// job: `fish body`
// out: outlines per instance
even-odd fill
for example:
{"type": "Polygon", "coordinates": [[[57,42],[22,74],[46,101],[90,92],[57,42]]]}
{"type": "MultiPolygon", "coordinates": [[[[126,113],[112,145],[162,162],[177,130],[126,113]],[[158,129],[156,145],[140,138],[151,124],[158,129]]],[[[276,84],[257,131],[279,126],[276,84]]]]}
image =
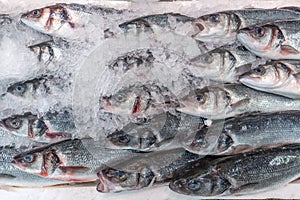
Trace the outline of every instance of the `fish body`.
{"type": "Polygon", "coordinates": [[[275,60],[286,59],[296,59],[296,60],[300,58],[300,49],[299,30],[298,28],[300,23],[300,20],[287,20],[283,21],[278,21],[265,24],[248,27],[240,30],[237,36],[238,40],[248,49],[255,54],[259,56],[275,60]]]}
{"type": "Polygon", "coordinates": [[[56,180],[60,180],[74,182],[88,182],[97,180],[96,170],[105,164],[109,165],[113,162],[121,162],[123,158],[129,159],[133,152],[106,149],[100,146],[98,142],[91,139],[75,139],[73,140],[66,140],[23,152],[15,156],[12,162],[14,166],[23,171],[43,177],[56,180]]]}
{"type": "Polygon", "coordinates": [[[213,119],[223,119],[231,117],[245,113],[256,112],[271,112],[289,110],[300,110],[300,101],[291,99],[284,97],[268,93],[257,91],[253,89],[247,87],[240,84],[225,84],[222,86],[211,86],[196,90],[192,91],[186,96],[180,99],[181,106],[177,110],[181,112],[206,118],[213,119]]]}
{"type": "Polygon", "coordinates": [[[205,154],[214,155],[227,155],[251,151],[261,148],[269,148],[279,146],[286,144],[299,143],[300,126],[299,128],[298,126],[300,119],[300,111],[284,111],[286,112],[265,113],[257,115],[249,115],[236,118],[229,118],[224,121],[214,121],[211,126],[202,129],[198,132],[190,145],[186,149],[194,153],[205,155],[205,154]]]}
{"type": "Polygon", "coordinates": [[[219,159],[213,160],[209,166],[204,168],[198,167],[192,168],[193,171],[191,175],[183,177],[175,181],[171,181],[169,188],[175,192],[187,195],[209,197],[231,195],[238,195],[254,193],[273,189],[278,187],[283,186],[296,179],[300,176],[300,145],[291,145],[278,148],[256,151],[244,154],[240,154],[219,159]]]}
{"type": "Polygon", "coordinates": [[[141,189],[142,188],[165,183],[178,177],[181,175],[185,174],[184,168],[192,163],[201,159],[202,157],[198,155],[187,152],[182,149],[173,149],[173,150],[149,153],[138,156],[127,161],[118,166],[105,168],[98,172],[98,176],[100,180],[100,182],[97,187],[97,191],[105,193],[112,192],[119,192],[124,191],[141,189]]]}
{"type": "Polygon", "coordinates": [[[25,113],[22,115],[13,115],[4,119],[0,120],[0,127],[3,128],[9,132],[18,136],[25,137],[38,142],[43,142],[50,143],[56,142],[62,140],[69,139],[72,137],[72,133],[75,129],[74,119],[72,115],[68,109],[64,109],[66,110],[54,111],[51,110],[44,115],[40,117],[37,115],[30,113],[25,113]]]}
{"type": "Polygon", "coordinates": [[[300,99],[300,90],[299,88],[300,84],[299,73],[300,65],[299,61],[285,60],[280,61],[271,61],[259,66],[240,76],[239,81],[243,84],[254,89],[284,96],[294,99],[300,99]]]}
{"type": "Polygon", "coordinates": [[[216,81],[227,82],[232,83],[237,81],[238,74],[240,74],[244,71],[248,71],[252,68],[250,63],[256,61],[257,57],[249,51],[242,46],[238,45],[227,45],[222,47],[221,47],[198,56],[190,60],[192,65],[197,69],[199,75],[206,78],[216,81]]]}
{"type": "Polygon", "coordinates": [[[23,151],[28,150],[28,148],[17,148],[6,146],[7,147],[2,147],[0,150],[0,187],[3,186],[13,186],[34,187],[39,187],[56,185],[65,184],[69,183],[65,181],[53,180],[45,178],[39,176],[24,172],[15,167],[11,164],[12,161],[14,156],[22,152],[23,151]]]}
{"type": "Polygon", "coordinates": [[[290,9],[244,9],[240,10],[232,10],[215,13],[210,14],[202,16],[196,19],[193,23],[195,30],[193,37],[198,40],[206,42],[220,43],[228,42],[232,42],[236,40],[235,37],[237,33],[240,29],[258,24],[266,23],[272,21],[292,19],[298,19],[300,15],[298,11],[290,9]]]}

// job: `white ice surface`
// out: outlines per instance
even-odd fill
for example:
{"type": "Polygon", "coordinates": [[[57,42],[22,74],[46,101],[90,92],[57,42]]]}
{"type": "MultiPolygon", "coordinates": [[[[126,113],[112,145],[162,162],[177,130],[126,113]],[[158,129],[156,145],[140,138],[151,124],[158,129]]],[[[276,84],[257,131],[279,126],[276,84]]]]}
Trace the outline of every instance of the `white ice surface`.
{"type": "MultiPolygon", "coordinates": [[[[157,3],[153,0],[148,1],[144,0],[135,0],[134,2],[120,1],[72,0],[57,1],[53,0],[46,0],[42,1],[38,0],[0,0],[0,13],[13,13],[22,12],[47,5],[60,2],[69,3],[94,3],[111,7],[137,10],[141,13],[152,14],[152,13],[175,12],[192,16],[200,16],[211,12],[215,12],[226,9],[255,8],[270,8],[286,6],[298,6],[300,1],[296,0],[220,0],[211,1],[211,0],[192,1],[157,3]]],[[[165,200],[170,199],[175,200],[188,199],[190,200],[199,199],[199,197],[189,197],[176,194],[168,189],[166,186],[146,189],[140,191],[126,192],[115,194],[102,194],[97,192],[94,185],[87,187],[66,187],[44,188],[16,188],[0,190],[0,198],[7,200],[14,199],[31,200],[44,199],[42,200],[54,199],[58,200],[79,199],[115,200],[124,199],[136,200],[145,199],[154,199],[165,200]]],[[[300,184],[289,184],[288,186],[272,191],[256,195],[237,197],[229,197],[232,198],[248,199],[279,198],[288,199],[286,198],[300,199],[300,184]]]]}

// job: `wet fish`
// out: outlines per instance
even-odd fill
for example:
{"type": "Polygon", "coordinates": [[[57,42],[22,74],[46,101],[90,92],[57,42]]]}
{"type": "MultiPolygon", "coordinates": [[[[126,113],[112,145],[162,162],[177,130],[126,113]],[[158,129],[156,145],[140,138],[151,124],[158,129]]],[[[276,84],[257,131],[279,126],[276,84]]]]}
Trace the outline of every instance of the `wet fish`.
{"type": "Polygon", "coordinates": [[[47,143],[52,142],[56,142],[62,140],[69,139],[72,137],[72,133],[75,129],[74,119],[71,112],[67,109],[59,111],[50,111],[43,116],[39,116],[31,113],[26,113],[22,115],[13,115],[0,121],[0,127],[5,129],[11,133],[22,137],[26,137],[32,140],[39,142],[45,142],[47,143]]]}
{"type": "Polygon", "coordinates": [[[221,47],[204,54],[198,56],[190,60],[192,65],[196,68],[200,76],[213,80],[217,81],[226,82],[232,83],[237,81],[238,75],[250,70],[251,68],[251,63],[257,60],[256,56],[242,46],[238,45],[227,45],[222,47],[221,47]]]}
{"type": "Polygon", "coordinates": [[[196,19],[193,23],[195,30],[193,37],[198,40],[206,42],[221,43],[233,42],[237,33],[240,29],[258,24],[266,23],[271,21],[293,19],[297,19],[300,17],[300,13],[296,10],[285,8],[287,9],[254,9],[232,10],[219,12],[206,15],[200,17],[196,19]]]}
{"type": "Polygon", "coordinates": [[[273,189],[278,187],[283,186],[296,179],[300,176],[300,145],[292,145],[278,148],[256,151],[244,154],[240,154],[219,159],[212,161],[210,167],[201,168],[201,162],[198,167],[191,168],[193,171],[191,175],[183,177],[171,182],[169,186],[171,190],[181,194],[207,197],[231,195],[238,195],[254,193],[273,189]]]}
{"type": "Polygon", "coordinates": [[[299,74],[300,70],[300,61],[294,61],[290,60],[284,61],[271,61],[259,66],[244,74],[240,76],[239,81],[245,85],[254,89],[284,96],[295,99],[300,99],[300,92],[299,88],[300,84],[299,74]]]}
{"type": "Polygon", "coordinates": [[[286,20],[282,21],[273,22],[265,24],[248,27],[240,30],[237,36],[238,40],[248,49],[255,54],[259,56],[275,60],[284,59],[300,59],[300,42],[298,39],[298,35],[300,20],[286,20]]]}
{"type": "Polygon", "coordinates": [[[60,180],[74,182],[86,182],[95,181],[97,178],[96,173],[97,169],[103,165],[109,165],[114,162],[121,162],[124,158],[128,159],[135,154],[129,151],[125,151],[106,149],[99,145],[99,141],[95,141],[92,139],[76,139],[72,140],[66,140],[56,143],[38,148],[23,152],[15,156],[12,162],[14,166],[23,171],[43,177],[56,180],[60,180]]]}
{"type": "Polygon", "coordinates": [[[33,187],[39,187],[57,185],[63,184],[67,184],[69,182],[63,181],[53,180],[45,178],[28,173],[22,171],[15,167],[11,164],[12,161],[14,156],[22,152],[23,151],[30,149],[26,147],[16,148],[8,146],[5,146],[0,148],[0,187],[12,186],[33,187]]]}
{"type": "MultiPolygon", "coordinates": [[[[68,39],[78,39],[83,36],[90,31],[100,28],[101,22],[108,19],[110,15],[123,13],[121,11],[110,8],[106,8],[86,5],[74,4],[66,4],[60,3],[58,4],[49,6],[33,10],[26,13],[21,16],[21,21],[28,26],[40,32],[54,36],[58,37],[62,37],[68,39]],[[99,15],[98,20],[99,21],[95,21],[93,14],[99,15]]],[[[103,34],[104,34],[103,26],[102,28],[103,34]]]]}
{"type": "Polygon", "coordinates": [[[300,111],[284,111],[286,112],[265,113],[257,115],[249,115],[236,118],[230,118],[220,121],[213,121],[211,126],[201,129],[195,136],[187,147],[186,149],[194,153],[197,153],[203,155],[209,154],[210,155],[227,155],[250,151],[261,148],[269,148],[283,145],[284,144],[300,143],[299,137],[300,129],[298,126],[300,119],[300,111]]]}
{"type": "Polygon", "coordinates": [[[100,110],[111,113],[115,114],[133,116],[139,116],[147,114],[157,114],[168,109],[175,108],[178,104],[177,100],[174,94],[167,88],[163,86],[159,86],[155,84],[146,84],[142,85],[138,83],[137,85],[133,85],[126,88],[122,88],[114,94],[110,96],[102,96],[100,99],[100,110]]]}
{"type": "Polygon", "coordinates": [[[98,172],[98,176],[100,180],[100,182],[97,187],[97,191],[105,193],[112,192],[118,192],[131,190],[135,190],[154,185],[162,184],[179,177],[185,174],[184,168],[192,163],[201,159],[202,157],[198,155],[187,152],[182,149],[172,149],[174,150],[155,152],[141,155],[126,161],[120,165],[113,168],[109,167],[103,169],[98,172]]]}
{"type": "Polygon", "coordinates": [[[179,100],[181,105],[177,110],[181,112],[189,114],[203,117],[211,119],[223,119],[245,113],[254,112],[271,112],[289,110],[300,110],[300,101],[291,99],[284,97],[268,93],[257,91],[253,89],[247,87],[240,84],[225,84],[222,86],[210,86],[199,89],[192,91],[186,96],[179,100]]]}

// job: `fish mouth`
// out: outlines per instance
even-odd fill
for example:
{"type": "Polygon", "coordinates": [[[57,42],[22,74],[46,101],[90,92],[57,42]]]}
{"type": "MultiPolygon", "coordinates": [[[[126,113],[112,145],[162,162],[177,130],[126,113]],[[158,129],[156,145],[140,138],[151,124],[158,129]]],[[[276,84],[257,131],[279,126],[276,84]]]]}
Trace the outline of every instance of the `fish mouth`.
{"type": "Polygon", "coordinates": [[[104,193],[108,193],[112,190],[110,189],[113,188],[113,184],[107,180],[102,172],[103,171],[101,171],[97,173],[97,175],[100,181],[97,186],[96,189],[99,192],[104,193]]]}
{"type": "Polygon", "coordinates": [[[178,180],[177,180],[170,182],[169,187],[171,190],[177,193],[188,195],[189,195],[192,193],[185,188],[186,182],[186,180],[184,179],[180,179],[178,180]]]}
{"type": "Polygon", "coordinates": [[[112,111],[112,106],[110,102],[107,98],[101,98],[99,101],[99,109],[103,111],[106,111],[111,113],[112,111]]]}

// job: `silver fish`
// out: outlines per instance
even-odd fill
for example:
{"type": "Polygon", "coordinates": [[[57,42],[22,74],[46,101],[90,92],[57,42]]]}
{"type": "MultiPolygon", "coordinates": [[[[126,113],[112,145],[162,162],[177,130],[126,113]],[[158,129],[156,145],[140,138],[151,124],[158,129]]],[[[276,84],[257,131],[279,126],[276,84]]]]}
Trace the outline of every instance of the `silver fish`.
{"type": "Polygon", "coordinates": [[[131,190],[135,190],[154,185],[162,184],[179,177],[185,174],[185,171],[183,169],[192,163],[201,159],[203,157],[198,155],[187,152],[182,149],[172,149],[174,150],[155,152],[141,155],[131,159],[124,162],[120,165],[113,168],[109,167],[103,169],[98,172],[98,176],[100,180],[100,182],[97,187],[97,191],[105,193],[112,192],[118,192],[131,190]]]}
{"type": "Polygon", "coordinates": [[[222,86],[210,86],[192,91],[186,96],[180,99],[181,106],[177,110],[181,112],[189,114],[203,117],[211,119],[223,119],[245,113],[254,112],[271,112],[289,110],[300,110],[300,101],[287,98],[276,95],[258,91],[247,87],[240,84],[225,84],[222,86]]]}
{"type": "Polygon", "coordinates": [[[224,121],[213,121],[211,126],[201,129],[192,140],[194,140],[185,148],[189,151],[203,155],[209,154],[210,155],[227,155],[250,151],[261,148],[267,148],[279,146],[285,144],[300,143],[299,135],[300,133],[300,129],[298,126],[300,119],[300,111],[284,111],[286,112],[266,113],[255,115],[248,115],[235,118],[229,118],[224,121]]]}
{"type": "Polygon", "coordinates": [[[300,58],[300,42],[298,39],[298,32],[299,28],[300,20],[287,20],[283,21],[278,21],[265,24],[248,27],[240,30],[237,36],[238,40],[248,49],[255,54],[259,56],[275,60],[284,59],[296,59],[296,60],[300,58]]]}
{"type": "Polygon", "coordinates": [[[195,67],[200,76],[216,81],[227,82],[232,83],[237,81],[238,75],[250,70],[251,68],[251,63],[257,60],[256,56],[242,46],[238,45],[227,45],[222,47],[221,47],[198,56],[190,60],[191,64],[195,67]]]}
{"type": "Polygon", "coordinates": [[[12,162],[14,166],[23,171],[43,177],[56,180],[60,180],[72,182],[88,182],[97,180],[96,172],[98,168],[105,164],[108,166],[114,162],[121,162],[124,158],[128,159],[135,154],[129,151],[125,151],[106,149],[100,146],[98,142],[91,139],[76,139],[72,140],[67,140],[23,152],[15,156],[12,162]]]}
{"type": "Polygon", "coordinates": [[[235,37],[237,33],[240,29],[258,24],[266,23],[271,21],[291,19],[297,19],[300,17],[300,13],[298,11],[290,9],[244,9],[242,10],[232,10],[214,13],[202,16],[196,19],[193,23],[195,30],[193,37],[198,40],[208,42],[218,43],[226,41],[227,42],[231,42],[235,41],[235,37]]]}
{"type": "Polygon", "coordinates": [[[238,195],[254,193],[270,190],[283,186],[296,179],[300,176],[300,145],[291,145],[278,148],[262,150],[243,154],[240,154],[223,158],[212,161],[208,167],[202,167],[200,162],[198,167],[191,168],[191,175],[183,177],[170,183],[169,188],[178,193],[187,195],[207,197],[213,197],[229,195],[238,195]]]}
{"type": "Polygon", "coordinates": [[[271,61],[259,66],[240,76],[239,81],[243,84],[254,89],[267,92],[284,96],[294,99],[300,99],[300,88],[299,90],[300,82],[299,76],[300,68],[300,62],[298,61],[287,60],[287,61],[281,60],[283,61],[271,61]]]}

